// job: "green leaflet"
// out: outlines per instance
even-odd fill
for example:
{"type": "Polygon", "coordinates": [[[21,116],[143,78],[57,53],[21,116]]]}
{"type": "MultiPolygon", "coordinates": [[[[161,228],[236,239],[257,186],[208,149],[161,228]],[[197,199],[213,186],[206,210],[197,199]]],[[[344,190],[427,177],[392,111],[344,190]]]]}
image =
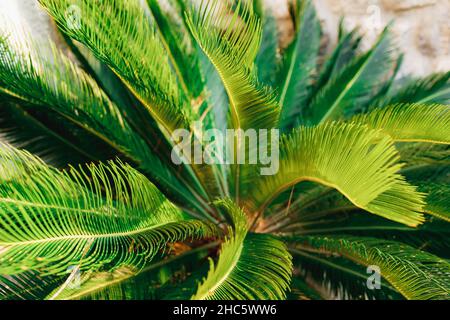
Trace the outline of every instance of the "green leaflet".
{"type": "Polygon", "coordinates": [[[247,219],[243,211],[235,206],[230,200],[221,203],[227,210],[234,220],[234,227],[229,236],[222,245],[219,258],[216,264],[211,260],[209,273],[199,287],[192,299],[199,300],[219,299],[223,300],[236,299],[284,299],[289,286],[291,274],[291,256],[287,251],[284,243],[270,235],[256,234],[248,234],[247,219]]]}
{"type": "Polygon", "coordinates": [[[379,109],[375,109],[369,113],[356,116],[350,120],[359,124],[364,124],[373,129],[379,129],[391,136],[393,140],[400,142],[424,142],[446,144],[450,144],[450,106],[440,105],[435,104],[431,105],[421,104],[398,104],[379,109]]]}
{"type": "Polygon", "coordinates": [[[450,292],[450,264],[445,260],[428,253],[394,241],[389,241],[371,238],[339,236],[329,236],[325,237],[305,237],[294,239],[294,247],[304,250],[308,252],[309,249],[318,250],[324,254],[338,254],[357,263],[368,266],[375,265],[379,267],[384,278],[402,294],[405,298],[418,300],[429,299],[448,299],[450,292]]]}
{"type": "Polygon", "coordinates": [[[7,145],[0,145],[0,178],[2,182],[0,192],[0,274],[16,274],[28,270],[34,270],[49,274],[64,274],[68,267],[75,266],[81,270],[105,268],[109,270],[113,270],[124,264],[139,267],[150,260],[170,242],[211,235],[214,230],[211,226],[200,221],[186,220],[182,212],[175,207],[142,175],[127,165],[113,162],[60,172],[46,165],[39,159],[26,152],[17,150],[7,145]]]}
{"type": "Polygon", "coordinates": [[[377,131],[353,124],[333,123],[324,124],[314,127],[301,127],[284,137],[280,143],[280,157],[278,173],[272,176],[262,176],[252,188],[251,197],[248,201],[251,208],[256,208],[256,212],[262,212],[279,193],[302,181],[313,181],[336,189],[345,196],[355,205],[365,210],[392,220],[412,226],[422,223],[424,219],[422,214],[424,203],[422,194],[417,192],[415,187],[409,185],[401,175],[396,172],[403,166],[398,163],[399,156],[393,145],[393,141],[387,136],[382,135],[377,131]]]}
{"type": "Polygon", "coordinates": [[[285,129],[289,129],[298,125],[306,104],[312,82],[312,76],[315,70],[320,47],[321,33],[320,23],[316,15],[314,5],[309,1],[303,1],[299,7],[299,18],[298,26],[296,26],[297,32],[293,42],[288,48],[283,58],[283,68],[280,75],[283,79],[281,82],[279,103],[281,107],[280,128],[285,129]]]}

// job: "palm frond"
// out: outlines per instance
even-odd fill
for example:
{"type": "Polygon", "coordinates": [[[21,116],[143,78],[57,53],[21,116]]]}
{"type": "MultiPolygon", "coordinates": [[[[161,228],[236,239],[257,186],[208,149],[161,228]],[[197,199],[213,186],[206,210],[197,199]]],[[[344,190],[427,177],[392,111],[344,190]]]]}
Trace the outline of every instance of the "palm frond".
{"type": "Polygon", "coordinates": [[[52,61],[47,61],[39,53],[39,49],[33,47],[27,43],[22,44],[23,50],[33,52],[29,56],[16,51],[6,38],[0,37],[0,89],[3,93],[30,104],[56,112],[70,122],[95,136],[115,150],[116,155],[123,155],[140,167],[160,185],[188,201],[192,197],[186,189],[152,151],[139,134],[135,133],[122,115],[118,108],[99,87],[95,81],[60,52],[54,49],[52,61]]]}
{"type": "Polygon", "coordinates": [[[440,105],[436,104],[432,105],[420,104],[398,104],[379,109],[375,109],[367,114],[362,114],[354,117],[350,120],[359,124],[364,124],[373,129],[380,129],[391,136],[394,141],[401,142],[424,142],[433,143],[450,144],[450,106],[440,105]]]}
{"type": "Polygon", "coordinates": [[[31,271],[26,271],[16,275],[0,275],[0,300],[39,300],[50,292],[62,282],[64,281],[64,276],[51,276],[43,277],[39,275],[39,273],[31,271]]]}
{"type": "Polygon", "coordinates": [[[383,278],[379,279],[382,287],[370,290],[367,285],[367,280],[370,275],[365,267],[337,255],[323,255],[311,252],[308,252],[293,248],[290,248],[294,258],[294,265],[298,268],[298,272],[300,276],[307,280],[307,283],[321,293],[324,298],[328,300],[333,300],[337,299],[342,300],[384,300],[388,299],[393,300],[398,300],[404,298],[383,278]]]}
{"type": "Polygon", "coordinates": [[[204,85],[199,66],[199,61],[196,48],[188,31],[184,24],[183,17],[184,11],[173,1],[167,2],[164,7],[160,5],[159,0],[146,0],[157,25],[157,31],[169,57],[172,67],[177,75],[177,78],[184,93],[189,99],[195,99],[199,97],[204,89],[204,85]]]}
{"type": "Polygon", "coordinates": [[[258,0],[255,5],[256,5],[255,11],[259,13],[258,14],[262,23],[262,38],[260,47],[255,61],[255,65],[257,69],[258,78],[261,83],[271,86],[273,86],[276,81],[276,73],[279,63],[279,55],[278,51],[279,47],[279,40],[276,19],[270,9],[266,7],[263,0],[258,0]]]}
{"type": "Polygon", "coordinates": [[[321,235],[345,235],[369,237],[401,242],[421,250],[426,251],[444,258],[448,258],[450,251],[450,244],[446,240],[450,233],[446,221],[434,217],[428,216],[426,221],[418,227],[409,227],[402,224],[385,219],[351,206],[345,206],[341,203],[337,201],[325,201],[326,205],[319,204],[317,209],[311,208],[307,210],[297,212],[295,217],[293,212],[290,222],[286,222],[283,227],[276,230],[276,233],[287,235],[312,236],[321,235]]]}
{"type": "MultiPolygon", "coordinates": [[[[341,70],[349,64],[356,57],[358,48],[361,41],[362,37],[358,35],[357,30],[353,30],[350,32],[344,32],[343,30],[338,44],[329,57],[327,58],[322,66],[317,79],[311,91],[311,99],[327,84],[329,80],[333,79],[340,74],[341,70]]],[[[341,29],[343,29],[342,22],[341,20],[341,29]]]]}
{"type": "Polygon", "coordinates": [[[424,252],[398,242],[370,238],[358,237],[334,236],[329,236],[325,237],[305,237],[294,240],[294,247],[307,251],[311,249],[315,252],[326,254],[337,254],[358,263],[366,266],[373,265],[379,266],[383,277],[397,290],[406,298],[419,300],[428,299],[448,299],[450,292],[450,264],[445,260],[428,253],[424,252]]]}
{"type": "Polygon", "coordinates": [[[291,300],[322,300],[322,297],[319,292],[318,292],[312,288],[306,283],[304,279],[303,279],[298,276],[294,276],[292,280],[291,288],[291,292],[288,295],[288,299],[291,300]]]}
{"type": "Polygon", "coordinates": [[[316,69],[321,39],[321,27],[314,6],[311,1],[297,1],[298,5],[298,23],[294,40],[287,49],[283,58],[283,67],[280,76],[283,80],[281,81],[282,85],[280,89],[280,104],[281,108],[280,125],[281,129],[288,129],[297,126],[300,122],[301,115],[304,110],[312,83],[312,76],[316,69]]]}
{"type": "Polygon", "coordinates": [[[192,298],[197,300],[210,299],[281,299],[285,298],[291,275],[291,258],[283,243],[272,236],[260,234],[248,234],[247,218],[243,211],[235,206],[230,200],[222,203],[234,220],[234,227],[229,236],[222,245],[218,261],[214,266],[214,261],[210,262],[211,267],[207,276],[199,286],[197,292],[192,298]],[[257,266],[253,261],[258,261],[257,266]]]}
{"type": "Polygon", "coordinates": [[[309,107],[310,121],[314,124],[329,120],[335,120],[343,117],[347,117],[359,110],[363,110],[367,107],[371,100],[383,86],[387,76],[393,65],[393,56],[391,44],[391,36],[388,29],[385,29],[381,35],[378,41],[370,51],[361,56],[356,58],[349,64],[336,76],[331,80],[318,93],[309,107]]]}
{"type": "Polygon", "coordinates": [[[89,134],[90,145],[84,144],[81,140],[74,144],[75,137],[68,132],[79,131],[67,121],[55,114],[48,113],[40,114],[37,110],[45,108],[36,108],[34,113],[23,106],[23,102],[7,99],[11,101],[0,102],[0,139],[4,142],[11,144],[18,148],[23,148],[41,157],[45,162],[58,167],[63,167],[69,164],[78,164],[93,160],[108,159],[112,154],[106,145],[102,147],[99,143],[95,143],[95,136],[89,134]],[[52,121],[52,125],[63,123],[66,135],[46,121],[50,117],[58,121],[52,121]],[[94,145],[97,148],[89,148],[94,145]],[[44,124],[42,118],[46,120],[44,124]]]}
{"type": "Polygon", "coordinates": [[[424,179],[434,181],[440,180],[439,177],[445,177],[445,174],[441,176],[441,171],[444,170],[450,166],[450,146],[445,144],[433,144],[421,142],[415,143],[401,143],[397,145],[398,149],[405,166],[402,171],[408,179],[424,179]],[[435,170],[435,174],[431,172],[435,170]]]}
{"type": "Polygon", "coordinates": [[[402,103],[433,104],[450,104],[450,72],[444,73],[435,73],[423,78],[409,80],[394,93],[390,94],[386,97],[377,101],[374,105],[379,107],[383,107],[389,105],[402,103]]]}
{"type": "Polygon", "coordinates": [[[111,270],[125,264],[134,266],[138,268],[151,259],[170,242],[211,235],[214,230],[212,226],[199,221],[186,219],[183,213],[167,200],[149,180],[128,165],[113,162],[60,172],[46,165],[39,159],[26,152],[17,150],[7,145],[0,145],[0,171],[2,183],[0,190],[0,263],[0,274],[15,274],[28,270],[35,270],[48,274],[63,274],[69,266],[77,266],[82,270],[89,269],[93,270],[103,267],[111,270]]]}
{"type": "Polygon", "coordinates": [[[98,59],[110,67],[121,79],[147,109],[168,136],[175,130],[181,128],[189,128],[186,102],[180,97],[178,85],[175,77],[172,73],[166,52],[156,33],[150,24],[146,15],[138,1],[134,0],[129,1],[111,0],[99,2],[95,2],[84,0],[41,0],[39,1],[68,36],[82,43],[92,51],[98,59]],[[81,15],[80,26],[75,28],[70,25],[65,15],[67,8],[74,5],[78,7],[81,15]],[[113,29],[121,30],[121,32],[109,32],[113,29]]]}
{"type": "Polygon", "coordinates": [[[296,184],[303,181],[313,181],[336,189],[358,207],[370,212],[392,220],[412,226],[416,226],[423,221],[423,195],[410,185],[396,172],[403,166],[397,162],[399,157],[391,139],[373,130],[353,124],[333,123],[324,124],[314,127],[301,127],[289,135],[284,137],[280,143],[280,152],[279,171],[275,175],[262,177],[252,189],[250,201],[256,203],[257,212],[261,212],[279,193],[296,184]]]}
{"type": "Polygon", "coordinates": [[[272,128],[276,126],[278,121],[279,109],[273,95],[269,93],[268,89],[263,87],[258,83],[253,71],[253,64],[260,45],[261,33],[261,25],[259,20],[253,12],[250,5],[239,2],[234,13],[229,6],[216,0],[210,0],[202,3],[201,8],[196,12],[191,11],[188,16],[188,22],[190,30],[200,46],[217,70],[223,82],[229,98],[233,128],[247,129],[272,128]]]}
{"type": "MultiPolygon", "coordinates": [[[[57,300],[138,300],[161,299],[168,299],[168,293],[174,290],[178,294],[184,289],[180,288],[180,283],[185,284],[185,280],[194,270],[198,270],[198,265],[201,264],[207,266],[206,259],[208,255],[208,250],[217,246],[219,242],[212,242],[194,249],[187,249],[183,253],[168,252],[170,255],[157,260],[156,258],[140,270],[132,266],[123,266],[111,272],[95,272],[89,271],[81,273],[76,288],[72,284],[70,280],[63,283],[49,294],[46,299],[57,300]]],[[[195,290],[195,285],[192,285],[191,291],[195,290]]],[[[183,297],[188,299],[192,294],[183,297]]]]}

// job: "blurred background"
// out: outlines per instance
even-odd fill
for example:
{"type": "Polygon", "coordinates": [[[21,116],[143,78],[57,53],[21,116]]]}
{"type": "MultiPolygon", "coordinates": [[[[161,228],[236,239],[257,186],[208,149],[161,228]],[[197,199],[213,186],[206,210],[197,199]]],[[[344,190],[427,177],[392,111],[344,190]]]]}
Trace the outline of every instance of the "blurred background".
{"type": "MultiPolygon", "coordinates": [[[[450,0],[312,0],[315,4],[323,26],[324,34],[324,41],[329,45],[335,45],[337,36],[337,28],[340,17],[345,16],[345,25],[348,29],[358,26],[365,36],[363,46],[368,49],[386,24],[393,20],[394,24],[392,29],[396,37],[396,44],[405,54],[405,60],[400,75],[410,74],[423,75],[438,71],[450,71],[450,0]]],[[[51,27],[45,13],[40,10],[37,0],[0,0],[0,28],[9,28],[18,23],[22,28],[30,30],[36,40],[47,38],[51,27]]],[[[279,22],[279,30],[282,42],[288,43],[292,34],[292,24],[288,17],[288,0],[264,0],[279,22]]]]}

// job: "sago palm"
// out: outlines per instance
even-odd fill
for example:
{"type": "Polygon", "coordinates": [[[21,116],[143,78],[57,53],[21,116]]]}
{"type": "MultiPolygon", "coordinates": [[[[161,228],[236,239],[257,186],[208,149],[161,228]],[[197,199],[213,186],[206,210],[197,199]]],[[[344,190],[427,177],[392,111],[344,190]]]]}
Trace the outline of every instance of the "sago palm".
{"type": "MultiPolygon", "coordinates": [[[[54,21],[60,37],[57,45],[18,40],[13,33],[0,35],[1,148],[0,155],[0,296],[4,299],[315,299],[326,298],[369,299],[450,299],[449,201],[450,73],[434,74],[422,79],[397,77],[402,60],[387,26],[369,52],[361,52],[358,30],[346,31],[341,23],[337,46],[330,52],[324,50],[320,25],[313,5],[308,1],[291,1],[290,5],[295,34],[289,46],[279,47],[276,20],[261,2],[148,0],[38,0],[54,21]],[[173,162],[174,132],[183,128],[197,138],[199,122],[204,129],[280,129],[279,166],[272,175],[261,175],[262,164],[224,164],[183,161],[179,164],[173,162]],[[381,272],[381,286],[374,288],[367,284],[367,267],[381,272]]],[[[232,146],[237,155],[245,145],[238,142],[232,146]]]]}

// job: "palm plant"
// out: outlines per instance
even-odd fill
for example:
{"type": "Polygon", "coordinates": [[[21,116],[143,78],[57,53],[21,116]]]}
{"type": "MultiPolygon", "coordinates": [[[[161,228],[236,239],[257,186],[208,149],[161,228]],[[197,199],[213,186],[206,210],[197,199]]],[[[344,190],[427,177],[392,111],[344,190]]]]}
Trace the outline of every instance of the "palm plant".
{"type": "Polygon", "coordinates": [[[394,46],[388,26],[368,53],[360,50],[361,35],[340,25],[338,45],[329,53],[323,48],[320,25],[313,5],[309,1],[293,0],[290,5],[295,34],[290,44],[280,49],[276,21],[262,2],[204,1],[200,4],[182,0],[148,0],[145,5],[136,0],[38,0],[54,21],[61,40],[44,48],[30,41],[20,43],[7,33],[0,36],[0,131],[5,142],[0,147],[0,296],[4,299],[309,299],[331,298],[364,299],[449,299],[450,289],[449,211],[450,73],[437,74],[421,79],[397,77],[402,60],[394,46]],[[189,163],[175,164],[171,161],[172,133],[181,127],[193,133],[195,121],[210,129],[279,129],[283,134],[280,142],[279,171],[274,175],[261,176],[258,164],[212,165],[189,163]],[[371,290],[366,284],[368,266],[378,266],[382,277],[381,289],[371,290]],[[79,21],[68,18],[68,8],[75,8],[79,21]]]}

